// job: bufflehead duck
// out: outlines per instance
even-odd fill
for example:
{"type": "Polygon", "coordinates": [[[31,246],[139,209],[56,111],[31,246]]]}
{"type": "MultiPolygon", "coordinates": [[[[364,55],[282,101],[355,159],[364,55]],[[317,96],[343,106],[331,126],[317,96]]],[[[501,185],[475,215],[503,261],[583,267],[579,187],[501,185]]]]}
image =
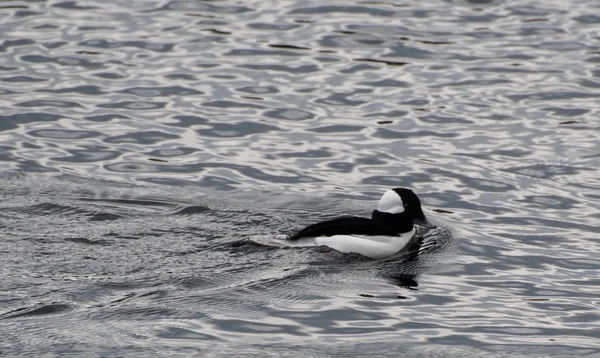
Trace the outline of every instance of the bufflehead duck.
{"type": "Polygon", "coordinates": [[[343,253],[357,253],[375,259],[383,258],[397,253],[408,243],[415,233],[413,223],[428,224],[425,216],[422,210],[420,200],[412,190],[404,188],[395,188],[386,191],[378,202],[377,208],[373,212],[371,218],[355,217],[343,217],[318,223],[311,225],[288,237],[287,239],[297,241],[304,240],[308,241],[308,245],[327,246],[343,253]]]}

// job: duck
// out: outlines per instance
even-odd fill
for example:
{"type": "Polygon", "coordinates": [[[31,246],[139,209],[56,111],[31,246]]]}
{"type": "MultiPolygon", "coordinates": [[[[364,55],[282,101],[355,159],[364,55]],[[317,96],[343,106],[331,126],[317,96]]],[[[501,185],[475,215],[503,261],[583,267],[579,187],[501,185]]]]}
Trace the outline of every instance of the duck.
{"type": "Polygon", "coordinates": [[[422,209],[420,199],[412,190],[405,188],[393,188],[384,192],[370,218],[353,216],[345,216],[312,224],[288,236],[286,240],[294,242],[296,246],[326,246],[343,253],[356,253],[374,259],[379,259],[394,255],[403,249],[416,234],[415,224],[426,226],[430,225],[422,209]]]}

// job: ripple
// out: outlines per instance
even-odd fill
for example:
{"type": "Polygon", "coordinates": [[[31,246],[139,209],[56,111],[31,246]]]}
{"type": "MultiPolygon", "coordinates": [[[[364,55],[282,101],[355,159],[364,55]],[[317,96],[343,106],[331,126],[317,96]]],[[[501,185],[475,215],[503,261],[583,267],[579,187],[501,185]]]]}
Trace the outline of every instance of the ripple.
{"type": "Polygon", "coordinates": [[[12,40],[7,40],[3,41],[0,45],[0,52],[6,52],[10,49],[14,47],[18,47],[23,46],[32,45],[36,43],[34,40],[30,39],[16,39],[12,40]]]}
{"type": "Polygon", "coordinates": [[[365,129],[366,128],[362,126],[340,125],[329,125],[331,126],[316,127],[312,129],[310,129],[311,132],[322,133],[333,133],[354,132],[359,132],[365,129]]]}
{"type": "MultiPolygon", "coordinates": [[[[292,51],[278,50],[267,50],[245,49],[233,49],[224,54],[226,56],[238,56],[242,57],[251,56],[265,56],[274,57],[278,56],[285,57],[295,57],[302,56],[302,54],[297,52],[292,51]]],[[[292,67],[276,65],[275,64],[271,66],[277,70],[289,72],[293,73],[294,71],[292,67]]],[[[240,67],[253,69],[260,70],[267,69],[264,67],[269,65],[241,65],[240,67]]],[[[300,72],[303,73],[308,69],[310,71],[314,65],[307,65],[305,66],[300,66],[300,72]]]]}
{"type": "Polygon", "coordinates": [[[187,206],[173,213],[173,215],[193,215],[205,213],[210,210],[209,208],[201,206],[187,206]]]}
{"type": "Polygon", "coordinates": [[[240,14],[248,12],[253,11],[253,9],[248,7],[227,5],[223,6],[210,4],[200,3],[195,3],[187,1],[171,1],[159,10],[166,10],[164,9],[172,10],[197,11],[214,13],[221,14],[240,14]]]}
{"type": "Polygon", "coordinates": [[[103,142],[110,143],[127,143],[148,144],[152,144],[171,139],[180,138],[176,135],[165,133],[158,131],[147,131],[143,132],[139,132],[128,134],[120,135],[118,136],[106,137],[103,142]]]}
{"type": "Polygon", "coordinates": [[[428,123],[436,123],[438,124],[447,123],[466,124],[473,123],[473,121],[466,119],[462,118],[450,117],[445,117],[433,115],[427,115],[429,116],[425,116],[419,117],[419,120],[428,123]]]}
{"type": "Polygon", "coordinates": [[[199,180],[187,180],[172,178],[139,178],[138,180],[142,182],[178,187],[183,186],[190,186],[215,189],[216,190],[229,191],[237,189],[241,184],[240,182],[226,178],[210,175],[205,175],[199,180]]]}
{"type": "Polygon", "coordinates": [[[355,73],[358,72],[372,70],[376,70],[378,66],[374,66],[361,64],[362,65],[356,65],[346,69],[340,70],[340,73],[349,74],[355,73]]]}
{"type": "Polygon", "coordinates": [[[531,164],[533,165],[515,167],[503,169],[508,172],[531,177],[543,179],[550,179],[554,177],[554,176],[571,175],[584,171],[588,171],[593,170],[588,168],[580,168],[565,166],[556,165],[538,164],[531,164]]]}
{"type": "Polygon", "coordinates": [[[261,23],[249,23],[247,26],[250,28],[260,30],[273,31],[271,30],[280,31],[287,31],[296,29],[302,26],[303,25],[295,24],[283,24],[261,23]]]}
{"type": "Polygon", "coordinates": [[[274,126],[251,122],[242,122],[237,124],[213,123],[210,128],[197,130],[198,134],[204,136],[224,138],[245,137],[253,134],[266,133],[272,131],[279,131],[280,129],[274,126]]]}
{"type": "Polygon", "coordinates": [[[408,112],[399,110],[393,110],[389,112],[370,113],[365,115],[365,117],[385,117],[389,118],[402,117],[408,114],[408,112]]]}
{"type": "Polygon", "coordinates": [[[556,195],[531,195],[529,196],[525,196],[523,199],[515,201],[534,207],[537,207],[541,209],[545,209],[547,208],[559,210],[566,210],[575,208],[581,202],[568,198],[561,197],[556,195]]]}
{"type": "Polygon", "coordinates": [[[88,6],[83,6],[79,5],[74,1],[64,1],[66,2],[62,2],[54,4],[51,6],[62,8],[76,10],[92,10],[99,9],[98,7],[88,6]]]}
{"type": "MultiPolygon", "coordinates": [[[[283,72],[291,74],[305,74],[317,72],[319,71],[319,67],[316,65],[306,65],[290,66],[273,64],[269,65],[256,65],[251,64],[239,66],[240,67],[258,71],[279,72],[283,72]]],[[[256,55],[265,55],[260,53],[256,53],[256,55]]],[[[245,55],[243,54],[236,54],[239,55],[245,55]]],[[[283,55],[280,52],[279,55],[283,55]]]]}
{"type": "Polygon", "coordinates": [[[68,150],[69,156],[54,157],[53,159],[60,162],[73,163],[87,163],[102,162],[115,159],[121,156],[122,153],[118,151],[104,149],[104,147],[94,146],[88,146],[87,145],[88,149],[68,150]]]}
{"type": "Polygon", "coordinates": [[[403,88],[408,87],[411,85],[409,83],[392,79],[383,79],[383,80],[372,82],[364,82],[360,83],[360,84],[368,86],[377,87],[390,87],[403,88]]]}
{"type": "Polygon", "coordinates": [[[112,72],[103,72],[101,73],[97,73],[93,74],[93,76],[107,79],[117,80],[122,79],[127,77],[127,76],[120,74],[112,72]]]}
{"type": "Polygon", "coordinates": [[[209,107],[228,108],[243,108],[260,109],[264,108],[264,106],[248,103],[239,102],[233,101],[214,101],[210,102],[206,102],[201,105],[209,107]]]}
{"type": "Polygon", "coordinates": [[[58,120],[63,117],[57,115],[48,113],[38,112],[30,112],[28,113],[21,113],[9,115],[0,115],[0,130],[5,131],[15,129],[24,124],[36,122],[53,122],[58,120]]]}
{"type": "Polygon", "coordinates": [[[15,76],[11,77],[6,77],[0,78],[0,81],[11,83],[26,83],[45,82],[49,80],[45,78],[40,78],[28,76],[15,76]]]}
{"type": "Polygon", "coordinates": [[[29,308],[23,308],[4,314],[4,318],[13,318],[22,317],[43,315],[47,315],[61,313],[66,312],[72,310],[71,306],[64,304],[49,304],[43,306],[27,309],[29,308]]]}
{"type": "Polygon", "coordinates": [[[76,102],[69,101],[49,100],[37,100],[33,101],[28,101],[14,104],[15,106],[22,107],[51,107],[66,108],[83,107],[82,105],[76,102]]]}
{"type": "Polygon", "coordinates": [[[17,18],[21,18],[25,17],[42,15],[42,13],[38,12],[22,10],[23,11],[18,11],[14,13],[14,16],[17,18]]]}
{"type": "Polygon", "coordinates": [[[178,123],[174,124],[175,123],[170,123],[168,124],[176,126],[181,127],[190,127],[197,124],[206,124],[210,121],[207,118],[195,116],[183,115],[180,115],[172,117],[178,121],[178,123]]]}
{"type": "Polygon", "coordinates": [[[168,52],[172,50],[175,44],[161,44],[139,41],[116,41],[102,40],[96,39],[94,40],[87,40],[79,43],[80,46],[109,49],[120,48],[125,48],[130,47],[143,49],[152,51],[161,52],[168,52]]]}
{"type": "Polygon", "coordinates": [[[347,94],[343,93],[336,93],[331,95],[326,98],[316,100],[317,104],[318,103],[334,106],[358,106],[367,103],[366,101],[358,100],[353,100],[349,98],[356,93],[351,93],[347,94]]]}
{"type": "Polygon", "coordinates": [[[324,158],[333,157],[334,153],[324,149],[320,149],[322,150],[310,150],[302,152],[294,152],[282,153],[278,155],[285,158],[324,158]]]}
{"type": "Polygon", "coordinates": [[[169,157],[185,156],[191,154],[192,154],[198,151],[197,149],[185,147],[179,147],[177,148],[165,149],[150,151],[152,152],[147,153],[148,156],[168,158],[169,157]]]}
{"type": "Polygon", "coordinates": [[[142,110],[152,110],[166,107],[167,102],[152,102],[130,101],[124,101],[120,102],[107,104],[100,104],[96,107],[102,108],[119,109],[142,110]]]}
{"type": "Polygon", "coordinates": [[[190,329],[186,329],[178,327],[166,327],[164,328],[160,328],[156,334],[158,338],[169,339],[200,341],[211,340],[216,340],[218,337],[213,336],[190,329]]]}
{"type": "Polygon", "coordinates": [[[255,94],[262,94],[260,95],[269,94],[273,94],[281,92],[275,87],[273,86],[247,86],[245,87],[236,89],[238,90],[238,91],[255,94]]]}
{"type": "Polygon", "coordinates": [[[580,92],[549,92],[545,93],[541,92],[536,93],[517,95],[509,95],[506,97],[513,101],[518,102],[525,100],[548,101],[564,100],[587,99],[592,99],[600,97],[600,94],[596,94],[580,92]]]}
{"type": "Polygon", "coordinates": [[[59,58],[34,55],[26,55],[21,57],[22,61],[33,63],[52,63],[65,66],[78,66],[86,68],[95,68],[102,67],[102,64],[93,62],[83,59],[72,57],[57,57],[59,58]]]}
{"type": "Polygon", "coordinates": [[[399,139],[415,137],[430,137],[451,138],[459,136],[455,133],[440,133],[432,131],[425,131],[403,132],[382,128],[378,128],[374,135],[375,137],[387,139],[399,139]]]}
{"type": "Polygon", "coordinates": [[[56,139],[79,139],[92,138],[100,136],[101,134],[97,132],[76,130],[69,130],[49,129],[44,130],[39,130],[29,131],[28,133],[30,136],[43,138],[56,139]]]}
{"type": "Polygon", "coordinates": [[[171,86],[162,88],[152,87],[143,87],[129,88],[118,92],[120,93],[133,94],[142,97],[149,97],[172,96],[200,95],[204,93],[203,92],[188,88],[177,86],[171,86]]]}
{"type": "Polygon", "coordinates": [[[160,170],[157,166],[150,164],[131,162],[122,162],[120,163],[116,163],[105,165],[104,166],[105,169],[111,171],[123,173],[129,173],[142,172],[144,173],[157,172],[160,170]]]}
{"type": "Polygon", "coordinates": [[[119,114],[104,114],[102,115],[98,115],[83,117],[87,120],[95,122],[109,122],[113,120],[114,119],[128,119],[129,117],[119,114]]]}
{"type": "Polygon", "coordinates": [[[554,115],[556,116],[565,117],[575,117],[583,115],[589,112],[589,110],[587,109],[575,108],[570,108],[550,107],[549,107],[541,109],[550,112],[554,115]]]}
{"type": "Polygon", "coordinates": [[[43,89],[39,90],[40,92],[61,93],[74,93],[86,95],[101,95],[105,93],[98,86],[86,85],[84,86],[79,86],[70,88],[52,89],[43,89]]]}
{"type": "Polygon", "coordinates": [[[276,119],[293,120],[305,120],[312,119],[316,116],[314,114],[307,111],[300,110],[296,109],[280,108],[275,109],[271,110],[264,113],[265,116],[276,119]]]}
{"type": "MultiPolygon", "coordinates": [[[[392,175],[388,176],[384,175],[377,175],[363,178],[362,180],[364,184],[368,184],[381,186],[386,187],[397,187],[400,185],[408,187],[418,187],[420,183],[428,182],[430,176],[426,174],[414,173],[410,173],[410,175],[392,175]]],[[[453,202],[455,206],[458,203],[453,202]]]]}
{"type": "Polygon", "coordinates": [[[319,7],[309,7],[292,10],[290,14],[316,14],[339,13],[366,14],[373,16],[393,16],[396,12],[383,10],[377,8],[361,6],[321,6],[319,7]]]}

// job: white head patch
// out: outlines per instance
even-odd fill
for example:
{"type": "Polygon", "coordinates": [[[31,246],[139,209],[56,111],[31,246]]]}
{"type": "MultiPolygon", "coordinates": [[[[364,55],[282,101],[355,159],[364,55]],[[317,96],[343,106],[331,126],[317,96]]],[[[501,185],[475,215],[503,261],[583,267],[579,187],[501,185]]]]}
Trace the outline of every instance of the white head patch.
{"type": "Polygon", "coordinates": [[[391,190],[387,190],[383,195],[380,200],[377,206],[378,211],[392,214],[396,214],[404,212],[403,202],[401,198],[395,191],[391,190]]]}

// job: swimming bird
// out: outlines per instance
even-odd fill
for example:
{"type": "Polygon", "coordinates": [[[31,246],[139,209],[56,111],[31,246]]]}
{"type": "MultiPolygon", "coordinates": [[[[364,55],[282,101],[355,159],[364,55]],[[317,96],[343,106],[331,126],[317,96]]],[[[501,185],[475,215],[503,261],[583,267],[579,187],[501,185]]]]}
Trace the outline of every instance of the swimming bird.
{"type": "Polygon", "coordinates": [[[410,240],[415,234],[414,223],[429,225],[421,207],[420,200],[412,190],[404,188],[396,188],[385,191],[372,214],[371,218],[348,216],[325,221],[311,225],[286,238],[290,241],[305,241],[307,246],[327,246],[343,253],[357,253],[374,259],[383,258],[398,253],[410,240]]]}

